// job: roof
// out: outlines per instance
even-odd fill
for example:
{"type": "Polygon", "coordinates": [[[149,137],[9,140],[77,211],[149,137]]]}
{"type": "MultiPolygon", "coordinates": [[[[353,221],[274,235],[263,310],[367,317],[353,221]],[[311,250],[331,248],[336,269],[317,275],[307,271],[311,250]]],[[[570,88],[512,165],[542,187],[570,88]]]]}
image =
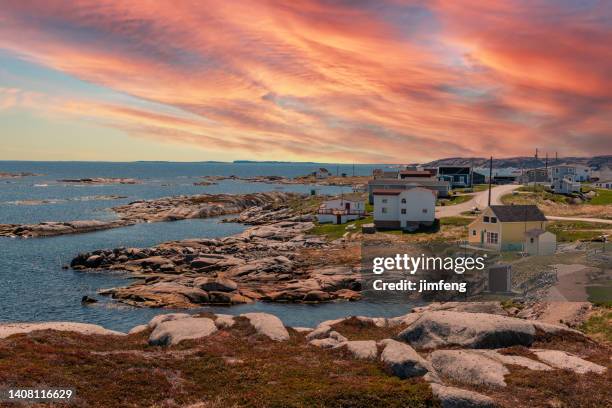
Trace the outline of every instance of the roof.
{"type": "Polygon", "coordinates": [[[416,177],[431,177],[434,175],[428,171],[408,170],[403,170],[399,172],[401,176],[402,175],[416,177]]]}
{"type": "Polygon", "coordinates": [[[401,194],[401,193],[406,190],[388,189],[375,189],[377,190],[373,190],[372,194],[375,195],[397,195],[401,194]]]}
{"type": "Polygon", "coordinates": [[[379,178],[379,179],[368,180],[368,185],[374,186],[393,185],[397,185],[406,186],[410,185],[419,186],[433,186],[448,187],[448,181],[441,181],[434,179],[423,178],[415,179],[393,179],[379,178]]]}
{"type": "Polygon", "coordinates": [[[515,222],[538,221],[547,221],[546,218],[536,205],[492,205],[490,207],[500,222],[515,222]]]}
{"type": "Polygon", "coordinates": [[[362,194],[358,193],[350,193],[346,194],[346,193],[327,200],[324,200],[324,202],[340,201],[351,202],[362,202],[366,201],[362,194]]]}
{"type": "Polygon", "coordinates": [[[403,193],[408,193],[416,191],[424,191],[430,193],[435,197],[437,194],[437,192],[431,190],[423,187],[416,187],[406,190],[402,189],[403,190],[397,189],[379,189],[373,190],[372,194],[375,195],[399,195],[403,193]]]}
{"type": "Polygon", "coordinates": [[[537,237],[546,232],[545,230],[539,229],[532,229],[525,232],[525,236],[530,237],[537,237]]]}

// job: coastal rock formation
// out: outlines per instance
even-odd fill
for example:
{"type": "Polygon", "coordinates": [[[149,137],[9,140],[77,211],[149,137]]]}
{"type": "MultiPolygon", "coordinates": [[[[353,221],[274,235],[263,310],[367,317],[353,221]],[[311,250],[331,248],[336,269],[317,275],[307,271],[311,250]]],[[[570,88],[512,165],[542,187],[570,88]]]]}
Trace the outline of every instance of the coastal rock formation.
{"type": "Polygon", "coordinates": [[[607,370],[606,367],[590,362],[566,352],[557,350],[532,350],[538,359],[556,368],[572,371],[579,374],[593,373],[602,374],[607,370]]]}
{"type": "Polygon", "coordinates": [[[420,349],[433,349],[446,346],[459,346],[469,348],[492,348],[507,347],[515,345],[531,345],[534,340],[536,332],[533,323],[522,319],[482,313],[471,313],[448,311],[436,311],[434,312],[425,312],[420,318],[399,334],[401,339],[420,349]]]}
{"type": "Polygon", "coordinates": [[[217,329],[213,321],[208,318],[197,318],[189,317],[180,319],[164,321],[156,325],[148,340],[150,345],[168,346],[177,344],[184,340],[195,339],[206,337],[217,331],[217,329]]]}
{"type": "Polygon", "coordinates": [[[46,330],[64,331],[75,332],[87,335],[109,335],[124,336],[124,333],[106,329],[101,326],[93,324],[70,322],[42,322],[38,323],[0,323],[0,340],[15,334],[28,333],[35,331],[46,330]]]}
{"type": "MultiPolygon", "coordinates": [[[[53,361],[65,361],[61,366],[53,366],[54,374],[68,366],[65,372],[71,379],[81,360],[64,356],[98,356],[104,366],[110,361],[121,362],[126,353],[137,362],[139,369],[136,373],[138,382],[143,378],[141,372],[155,362],[147,373],[152,378],[160,371],[158,363],[162,357],[165,371],[175,377],[188,378],[195,368],[205,378],[211,378],[222,369],[231,378],[244,378],[240,366],[265,359],[265,363],[257,366],[266,375],[250,377],[249,388],[264,376],[262,387],[270,387],[269,377],[283,387],[304,381],[309,384],[322,378],[321,382],[315,383],[317,390],[346,377],[363,379],[369,383],[363,392],[370,392],[373,397],[365,402],[369,406],[379,406],[380,396],[391,389],[392,398],[401,398],[406,385],[424,387],[424,406],[439,404],[443,407],[549,406],[553,401],[555,406],[609,406],[608,369],[611,360],[609,347],[589,338],[587,347],[584,338],[558,330],[536,333],[534,348],[512,347],[496,349],[474,349],[452,344],[452,349],[417,350],[405,343],[388,338],[378,341],[383,335],[395,336],[405,325],[396,325],[396,319],[369,317],[346,317],[322,322],[317,326],[318,334],[313,338],[288,331],[277,317],[264,313],[247,313],[240,316],[220,315],[196,317],[181,312],[155,316],[147,325],[138,326],[129,331],[133,336],[113,338],[112,345],[95,338],[63,336],[57,333],[38,333],[0,341],[7,361],[18,367],[30,361],[28,353],[32,353],[31,360],[37,362],[52,355],[53,361]],[[185,340],[204,339],[175,349],[159,350],[145,345],[175,346],[185,340]],[[418,381],[396,381],[387,376],[396,376],[403,379],[418,377],[418,381]],[[135,334],[150,331],[149,337],[135,334]]],[[[487,321],[490,328],[499,327],[496,314],[456,312],[450,307],[442,311],[413,313],[421,317],[408,325],[409,329],[432,313],[470,314],[473,319],[487,321]]],[[[47,365],[32,365],[22,372],[24,377],[47,365]]],[[[98,329],[81,332],[88,335],[103,334],[104,329],[94,325],[85,325],[98,329]]],[[[34,330],[53,329],[53,323],[37,323],[34,330]]],[[[345,383],[333,388],[334,396],[343,393],[345,383]]],[[[298,402],[295,406],[311,405],[312,399],[298,402]]],[[[116,373],[105,370],[105,380],[116,373]]],[[[403,405],[412,406],[412,399],[407,399],[403,405]]],[[[16,324],[0,325],[0,334],[4,328],[16,324]]],[[[278,405],[286,405],[284,394],[278,405]]],[[[231,381],[223,384],[230,387],[236,382],[231,381]]],[[[10,334],[30,332],[13,330],[10,334]]],[[[346,399],[340,399],[340,405],[346,405],[346,399]]],[[[113,381],[122,381],[120,377],[113,377],[113,381]]],[[[92,358],[87,364],[97,364],[92,358]]],[[[456,335],[450,332],[441,337],[456,335]]],[[[535,327],[534,322],[524,321],[535,327]]]]}
{"type": "Polygon", "coordinates": [[[200,195],[167,197],[151,200],[136,201],[123,206],[114,207],[113,209],[122,219],[140,222],[149,222],[170,221],[199,218],[206,218],[239,213],[250,207],[272,208],[286,203],[289,199],[299,197],[297,194],[276,191],[247,194],[204,194],[200,195]]]}
{"type": "Polygon", "coordinates": [[[275,341],[284,341],[289,340],[289,334],[282,322],[279,318],[273,315],[265,313],[247,313],[240,316],[247,318],[251,324],[259,334],[263,335],[275,341]]]}
{"type": "Polygon", "coordinates": [[[431,371],[430,364],[417,353],[413,348],[406,344],[390,339],[386,339],[380,342],[384,348],[381,355],[381,360],[390,371],[394,375],[400,378],[408,378],[418,376],[422,376],[431,371]]]}
{"type": "Polygon", "coordinates": [[[443,408],[493,408],[497,406],[492,398],[489,397],[476,392],[465,390],[458,388],[431,383],[431,388],[434,396],[439,399],[443,408]]]}
{"type": "Polygon", "coordinates": [[[29,172],[0,172],[0,179],[8,178],[6,179],[13,178],[31,177],[34,176],[41,176],[41,174],[37,174],[29,172]]]}
{"type": "Polygon", "coordinates": [[[471,350],[436,350],[428,357],[431,363],[436,372],[444,378],[449,378],[458,383],[493,386],[506,386],[504,376],[509,373],[508,369],[498,361],[484,356],[471,350]]]}
{"type": "Polygon", "coordinates": [[[203,304],[241,304],[257,300],[277,302],[319,302],[346,298],[348,292],[354,293],[361,289],[359,267],[321,265],[303,261],[296,256],[301,250],[326,248],[330,245],[318,237],[308,236],[306,232],[313,227],[313,223],[281,221],[273,224],[251,227],[240,234],[219,239],[195,239],[167,242],[151,248],[117,248],[110,250],[101,250],[80,254],[71,261],[71,268],[78,270],[98,269],[109,270],[125,270],[142,279],[127,287],[107,289],[99,293],[110,295],[122,302],[137,306],[150,307],[191,307],[203,304]]]}
{"type": "Polygon", "coordinates": [[[83,233],[128,226],[133,224],[133,222],[122,220],[107,221],[91,220],[85,220],[83,221],[59,222],[45,222],[37,224],[0,224],[0,236],[17,237],[22,238],[45,237],[69,234],[83,233]]]}
{"type": "Polygon", "coordinates": [[[357,340],[355,341],[346,341],[340,344],[336,347],[341,348],[346,348],[348,352],[352,354],[355,358],[362,359],[374,359],[377,357],[378,351],[376,342],[373,340],[357,340]]]}
{"type": "Polygon", "coordinates": [[[69,179],[61,179],[57,182],[80,184],[137,184],[141,181],[131,178],[103,178],[97,177],[99,178],[91,178],[69,179]]]}
{"type": "Polygon", "coordinates": [[[37,224],[0,224],[0,236],[27,238],[52,236],[90,232],[107,229],[123,227],[144,222],[150,222],[173,221],[186,219],[205,218],[238,213],[252,206],[269,210],[283,206],[286,202],[300,196],[292,193],[276,192],[237,195],[228,194],[183,196],[169,197],[150,200],[137,201],[111,209],[120,217],[115,220],[106,221],[94,220],[86,220],[63,222],[45,222],[37,224]]]}
{"type": "Polygon", "coordinates": [[[169,313],[167,314],[161,314],[154,317],[148,322],[147,327],[151,329],[155,329],[158,325],[166,321],[177,320],[191,317],[191,315],[186,313],[169,313]]]}

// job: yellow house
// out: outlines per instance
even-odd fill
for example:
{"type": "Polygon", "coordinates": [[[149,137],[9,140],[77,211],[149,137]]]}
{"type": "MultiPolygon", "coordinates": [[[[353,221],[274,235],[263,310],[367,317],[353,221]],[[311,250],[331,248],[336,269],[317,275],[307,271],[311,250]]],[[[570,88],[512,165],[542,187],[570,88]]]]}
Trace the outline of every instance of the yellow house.
{"type": "Polygon", "coordinates": [[[480,246],[505,251],[522,250],[525,240],[525,233],[530,230],[536,229],[545,230],[547,223],[547,219],[536,205],[494,205],[485,209],[476,220],[469,224],[468,229],[469,238],[468,242],[472,245],[480,246]]]}

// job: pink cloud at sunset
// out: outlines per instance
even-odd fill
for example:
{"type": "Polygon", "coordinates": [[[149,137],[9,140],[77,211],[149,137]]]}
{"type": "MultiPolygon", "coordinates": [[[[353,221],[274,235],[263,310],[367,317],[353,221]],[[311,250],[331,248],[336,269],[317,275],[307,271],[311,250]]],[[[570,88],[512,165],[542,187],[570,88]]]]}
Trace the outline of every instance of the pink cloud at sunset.
{"type": "Polygon", "coordinates": [[[93,93],[62,93],[27,99],[22,95],[46,92],[35,88],[34,73],[20,73],[21,83],[34,82],[28,91],[0,82],[0,121],[5,110],[19,108],[50,117],[88,120],[141,140],[144,147],[148,140],[195,146],[204,152],[230,151],[235,158],[361,162],[411,162],[451,156],[527,155],[537,148],[569,155],[592,155],[612,152],[612,4],[594,1],[510,1],[506,2],[458,1],[250,1],[208,2],[175,0],[171,3],[155,1],[31,1],[9,2],[0,9],[0,48],[12,59],[25,61],[130,97],[109,102],[93,93]]]}

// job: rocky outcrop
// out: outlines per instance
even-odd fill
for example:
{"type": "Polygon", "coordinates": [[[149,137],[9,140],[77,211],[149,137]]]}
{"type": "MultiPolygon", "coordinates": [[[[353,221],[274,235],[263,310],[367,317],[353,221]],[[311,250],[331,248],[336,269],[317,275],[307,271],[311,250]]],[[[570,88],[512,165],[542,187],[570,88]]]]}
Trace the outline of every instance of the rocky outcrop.
{"type": "Polygon", "coordinates": [[[101,250],[80,254],[71,261],[71,268],[78,270],[100,269],[105,270],[126,270],[143,279],[135,282],[128,287],[107,289],[101,292],[127,304],[144,307],[193,307],[205,304],[220,304],[231,305],[247,303],[257,300],[276,302],[322,302],[337,299],[355,299],[361,286],[358,267],[318,265],[295,256],[302,250],[327,248],[330,244],[319,238],[306,235],[313,223],[281,221],[270,225],[254,226],[237,235],[218,239],[193,239],[163,243],[153,248],[120,248],[101,250]]]}
{"type": "Polygon", "coordinates": [[[82,178],[78,179],[61,179],[57,182],[80,184],[139,184],[141,181],[131,178],[82,178]]]}
{"type": "Polygon", "coordinates": [[[81,221],[59,222],[45,222],[37,224],[0,224],[0,236],[25,238],[42,237],[47,237],[61,235],[83,233],[122,227],[128,226],[134,224],[134,222],[123,220],[104,221],[94,220],[85,220],[81,221]]]}
{"type": "Polygon", "coordinates": [[[460,383],[467,384],[493,386],[498,386],[502,387],[506,386],[504,376],[509,373],[508,369],[499,361],[492,359],[471,350],[437,350],[430,354],[429,359],[437,374],[444,378],[448,378],[460,383]]]}
{"type": "MultiPolygon", "coordinates": [[[[289,200],[299,196],[295,194],[282,192],[268,192],[238,195],[229,194],[184,196],[168,197],[151,200],[136,201],[123,206],[114,207],[112,210],[118,215],[118,219],[109,221],[89,220],[62,222],[45,222],[37,224],[0,224],[0,236],[27,238],[38,237],[46,237],[69,234],[83,233],[122,227],[144,222],[151,222],[170,221],[199,218],[205,218],[238,213],[250,207],[257,207],[261,209],[271,209],[284,204],[289,200]]],[[[99,179],[103,180],[116,180],[114,179],[99,179]]],[[[99,180],[97,179],[84,179],[88,180],[99,180]]]]}
{"type": "Polygon", "coordinates": [[[587,361],[564,351],[554,350],[532,350],[538,359],[558,369],[570,370],[576,373],[581,374],[591,373],[602,374],[608,369],[603,366],[587,361]]]}
{"type": "Polygon", "coordinates": [[[494,348],[507,347],[515,345],[531,345],[534,340],[536,332],[533,323],[516,318],[482,313],[469,313],[449,311],[436,311],[434,312],[425,312],[420,318],[399,334],[401,339],[420,349],[432,349],[449,346],[458,346],[468,348],[494,348]]]}
{"type": "Polygon", "coordinates": [[[28,333],[35,331],[48,330],[74,332],[86,335],[115,335],[122,336],[126,334],[124,333],[106,329],[102,326],[91,324],[71,322],[41,322],[39,323],[4,323],[0,324],[0,339],[8,337],[12,335],[28,333]]]}
{"type": "Polygon", "coordinates": [[[289,340],[289,333],[279,318],[273,315],[265,313],[247,313],[240,316],[247,318],[251,324],[259,334],[263,335],[275,341],[284,341],[289,340]]]}
{"type": "Polygon", "coordinates": [[[494,403],[493,399],[482,394],[454,387],[445,386],[438,384],[431,384],[432,394],[441,401],[442,408],[493,408],[498,405],[494,403]]]}
{"type": "Polygon", "coordinates": [[[154,329],[161,323],[166,321],[177,320],[185,318],[190,318],[192,315],[185,313],[170,313],[166,314],[161,314],[154,317],[149,321],[147,325],[149,329],[154,329]]]}
{"type": "Polygon", "coordinates": [[[206,337],[217,331],[215,324],[210,318],[198,318],[188,317],[179,319],[162,321],[156,325],[148,340],[150,345],[165,346],[175,345],[185,340],[191,340],[206,337]]]}
{"type": "Polygon", "coordinates": [[[344,348],[356,358],[361,359],[374,359],[378,356],[378,351],[376,342],[372,340],[357,340],[355,341],[346,341],[342,343],[337,346],[339,348],[344,348]]]}
{"type": "Polygon", "coordinates": [[[432,370],[430,364],[417,353],[413,348],[406,344],[391,339],[381,340],[381,344],[384,348],[381,354],[381,360],[385,366],[389,369],[392,374],[400,378],[420,377],[432,370]]]}
{"type": "Polygon", "coordinates": [[[178,196],[147,200],[136,201],[123,206],[114,207],[113,210],[123,219],[144,222],[172,221],[185,219],[206,218],[230,214],[239,213],[250,207],[258,207],[269,209],[286,203],[289,199],[299,197],[297,194],[276,191],[247,194],[207,194],[188,196],[178,196]]]}

